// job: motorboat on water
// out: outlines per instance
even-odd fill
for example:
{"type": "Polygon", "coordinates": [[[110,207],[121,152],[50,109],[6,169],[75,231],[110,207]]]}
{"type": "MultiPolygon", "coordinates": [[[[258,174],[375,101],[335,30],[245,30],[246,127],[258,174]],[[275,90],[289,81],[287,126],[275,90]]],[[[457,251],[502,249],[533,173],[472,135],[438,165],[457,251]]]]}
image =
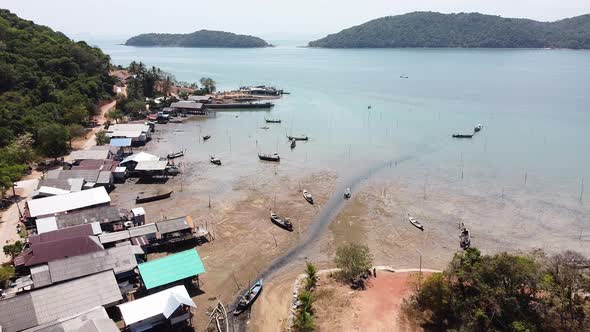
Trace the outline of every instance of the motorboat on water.
{"type": "Polygon", "coordinates": [[[203,135],[203,140],[207,140],[211,138],[211,136],[209,135],[205,135],[204,137],[203,135]]]}
{"type": "Polygon", "coordinates": [[[474,132],[478,132],[482,130],[481,129],[484,127],[480,124],[478,124],[478,125],[474,127],[474,132]]]}
{"type": "Polygon", "coordinates": [[[258,156],[260,160],[267,161],[276,162],[280,162],[280,155],[279,157],[278,153],[270,154],[260,154],[259,152],[258,156]]]}
{"type": "Polygon", "coordinates": [[[210,162],[217,165],[221,166],[222,164],[220,159],[213,156],[210,156],[210,162]]]}
{"type": "Polygon", "coordinates": [[[344,197],[345,199],[349,199],[351,196],[351,189],[349,188],[347,188],[344,193],[344,197]]]}

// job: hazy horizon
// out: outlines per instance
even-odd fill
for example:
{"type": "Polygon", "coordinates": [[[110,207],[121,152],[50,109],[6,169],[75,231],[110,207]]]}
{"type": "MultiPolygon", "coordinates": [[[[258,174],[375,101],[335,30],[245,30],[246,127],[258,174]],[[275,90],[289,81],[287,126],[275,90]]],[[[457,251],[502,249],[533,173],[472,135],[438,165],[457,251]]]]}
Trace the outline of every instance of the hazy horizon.
{"type": "Polygon", "coordinates": [[[246,3],[233,0],[228,0],[222,3],[198,3],[188,0],[179,0],[173,3],[175,7],[162,7],[161,2],[132,0],[125,2],[110,0],[104,0],[98,3],[67,0],[55,0],[50,2],[24,1],[10,1],[0,6],[38,24],[46,25],[73,38],[90,37],[128,38],[141,33],[187,33],[202,29],[217,30],[253,35],[272,40],[309,40],[322,37],[328,34],[384,16],[397,15],[415,11],[433,11],[445,13],[474,12],[505,17],[524,18],[545,21],[551,21],[590,13],[590,0],[571,0],[565,5],[562,1],[550,0],[499,0],[492,2],[487,1],[453,0],[432,1],[418,0],[371,0],[360,2],[349,0],[342,0],[335,5],[327,0],[303,0],[296,2],[275,2],[267,0],[252,0],[246,3]]]}

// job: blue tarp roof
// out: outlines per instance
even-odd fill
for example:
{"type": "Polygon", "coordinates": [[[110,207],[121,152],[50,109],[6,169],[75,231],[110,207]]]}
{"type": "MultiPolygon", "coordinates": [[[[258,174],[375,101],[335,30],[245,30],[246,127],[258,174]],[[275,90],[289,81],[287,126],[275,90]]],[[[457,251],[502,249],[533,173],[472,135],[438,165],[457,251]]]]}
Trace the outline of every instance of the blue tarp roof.
{"type": "Polygon", "coordinates": [[[131,146],[131,143],[132,139],[130,138],[112,138],[110,141],[110,145],[114,147],[127,147],[131,146]]]}

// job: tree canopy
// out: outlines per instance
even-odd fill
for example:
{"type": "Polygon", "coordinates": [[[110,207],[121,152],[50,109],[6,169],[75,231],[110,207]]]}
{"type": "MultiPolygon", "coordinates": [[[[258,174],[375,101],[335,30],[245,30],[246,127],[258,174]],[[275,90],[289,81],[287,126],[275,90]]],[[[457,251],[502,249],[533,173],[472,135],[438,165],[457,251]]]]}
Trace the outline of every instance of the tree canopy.
{"type": "Polygon", "coordinates": [[[417,47],[498,48],[561,48],[584,49],[590,48],[590,14],[552,22],[542,22],[526,19],[503,18],[496,16],[473,13],[444,14],[433,12],[414,12],[402,15],[383,17],[341,31],[309,43],[309,47],[332,48],[394,48],[417,47]]]}
{"type": "Polygon", "coordinates": [[[587,259],[581,255],[570,251],[549,257],[542,255],[516,255],[504,253],[493,255],[483,255],[475,248],[470,248],[464,252],[456,254],[444,272],[430,276],[404,306],[404,311],[412,318],[420,323],[428,330],[491,331],[580,331],[590,329],[590,306],[585,298],[590,289],[587,259]]]}
{"type": "Polygon", "coordinates": [[[154,46],[177,47],[212,47],[235,48],[245,48],[266,47],[270,46],[267,42],[260,38],[248,35],[241,35],[227,32],[206,30],[202,30],[191,33],[185,34],[163,34],[155,33],[141,34],[131,38],[126,41],[125,45],[130,46],[154,46]]]}
{"type": "Polygon", "coordinates": [[[368,246],[355,243],[348,243],[337,248],[335,260],[336,265],[340,270],[340,277],[344,280],[349,281],[358,277],[363,273],[370,269],[372,265],[372,258],[368,246]]]}

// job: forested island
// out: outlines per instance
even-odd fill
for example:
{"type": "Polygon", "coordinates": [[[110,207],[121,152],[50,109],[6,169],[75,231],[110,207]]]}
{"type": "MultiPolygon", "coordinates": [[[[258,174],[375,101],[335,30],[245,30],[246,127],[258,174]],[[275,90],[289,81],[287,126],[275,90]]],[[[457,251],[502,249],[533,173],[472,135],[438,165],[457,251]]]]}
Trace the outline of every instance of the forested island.
{"type": "Polygon", "coordinates": [[[315,41],[309,42],[308,47],[327,48],[408,48],[412,47],[453,48],[551,48],[590,49],[590,15],[584,15],[552,22],[542,22],[526,19],[505,18],[477,13],[444,14],[433,12],[414,12],[402,15],[383,17],[349,28],[315,41]]]}
{"type": "Polygon", "coordinates": [[[267,47],[272,46],[264,40],[260,38],[248,35],[241,35],[227,32],[206,30],[202,30],[187,34],[163,34],[155,33],[141,34],[131,38],[126,41],[125,45],[130,46],[155,47],[187,47],[191,48],[206,47],[237,48],[250,48],[267,47]]]}

